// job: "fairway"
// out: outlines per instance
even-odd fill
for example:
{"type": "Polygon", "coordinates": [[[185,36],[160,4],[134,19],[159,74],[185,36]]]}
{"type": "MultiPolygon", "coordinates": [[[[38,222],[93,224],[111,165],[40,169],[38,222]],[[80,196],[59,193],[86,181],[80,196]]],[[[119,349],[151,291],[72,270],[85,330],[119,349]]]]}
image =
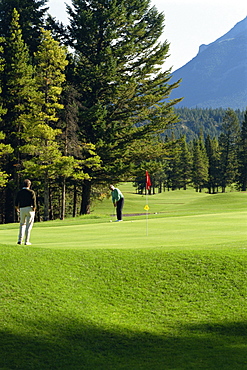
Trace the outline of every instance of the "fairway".
{"type": "Polygon", "coordinates": [[[247,228],[246,193],[231,192],[223,194],[196,193],[192,190],[169,192],[148,197],[149,215],[145,214],[144,207],[147,201],[146,197],[135,194],[130,184],[121,184],[125,195],[124,222],[114,222],[110,198],[94,205],[92,215],[40,223],[35,223],[31,236],[32,246],[17,246],[18,224],[0,225],[0,281],[1,293],[0,316],[0,369],[43,370],[210,370],[242,370],[247,368],[247,346],[246,342],[247,324],[247,228]]]}

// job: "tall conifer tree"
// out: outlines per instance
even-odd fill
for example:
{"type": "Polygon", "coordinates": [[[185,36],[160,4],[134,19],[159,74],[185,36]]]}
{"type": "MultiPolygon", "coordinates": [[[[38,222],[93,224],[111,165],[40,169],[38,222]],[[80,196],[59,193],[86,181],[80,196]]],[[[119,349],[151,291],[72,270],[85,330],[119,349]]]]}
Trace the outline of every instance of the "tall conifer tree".
{"type": "Polygon", "coordinates": [[[218,141],[216,138],[212,138],[208,135],[206,139],[205,144],[208,160],[209,164],[209,168],[208,173],[209,171],[208,183],[208,187],[209,193],[215,193],[217,189],[218,189],[220,176],[219,175],[220,170],[219,163],[219,146],[218,141]]]}
{"type": "Polygon", "coordinates": [[[84,174],[83,169],[84,164],[89,167],[97,165],[98,159],[93,150],[93,146],[84,147],[88,154],[88,161],[77,161],[73,156],[63,156],[62,146],[58,138],[62,132],[57,128],[58,112],[64,108],[60,101],[62,90],[62,86],[65,81],[65,67],[67,66],[66,53],[66,49],[60,45],[58,41],[54,40],[49,31],[42,29],[41,32],[42,36],[35,58],[36,65],[35,74],[35,80],[39,95],[36,104],[39,113],[29,119],[30,124],[26,125],[26,129],[23,136],[27,144],[22,149],[33,157],[25,163],[25,171],[35,175],[36,178],[40,180],[43,186],[44,204],[44,210],[43,219],[47,220],[52,218],[52,203],[50,200],[52,196],[50,189],[50,182],[58,179],[62,179],[63,188],[62,195],[62,203],[61,218],[64,218],[65,210],[65,179],[68,177],[82,179],[89,176],[84,174]]]}
{"type": "Polygon", "coordinates": [[[6,222],[14,222],[14,199],[15,193],[13,188],[19,185],[18,176],[18,170],[22,164],[22,159],[20,153],[20,147],[23,143],[22,136],[27,117],[34,107],[34,102],[37,98],[35,83],[33,76],[33,68],[30,62],[29,51],[22,37],[22,32],[19,23],[19,13],[14,8],[13,17],[9,29],[8,35],[4,44],[5,65],[2,74],[2,99],[3,107],[6,112],[3,116],[0,124],[0,128],[5,135],[5,144],[11,144],[14,150],[13,154],[9,157],[9,161],[6,165],[6,172],[10,174],[12,178],[13,184],[9,183],[6,189],[7,193],[6,212],[6,222]]]}
{"type": "Polygon", "coordinates": [[[25,147],[25,152],[35,156],[29,163],[26,163],[26,168],[32,169],[33,172],[43,176],[44,192],[44,219],[49,220],[49,177],[53,177],[55,170],[53,165],[57,160],[61,160],[62,155],[56,138],[61,131],[56,129],[56,123],[58,119],[58,111],[63,108],[59,101],[62,91],[62,85],[65,80],[65,76],[64,71],[67,64],[65,49],[59,45],[59,43],[52,38],[50,31],[42,29],[41,34],[42,36],[40,42],[35,58],[36,63],[35,76],[36,87],[39,92],[39,98],[36,103],[39,111],[38,115],[33,118],[27,128],[25,134],[25,139],[28,144],[25,147]]]}
{"type": "Polygon", "coordinates": [[[208,179],[208,160],[202,136],[197,140],[193,140],[192,165],[192,178],[193,186],[195,187],[196,191],[200,191],[206,186],[208,179]]]}
{"type": "Polygon", "coordinates": [[[238,186],[241,191],[246,191],[247,189],[247,110],[246,110],[243,123],[242,123],[241,127],[240,138],[238,154],[238,171],[237,180],[238,186]]]}
{"type": "Polygon", "coordinates": [[[158,12],[155,7],[150,7],[150,0],[112,0],[72,0],[72,7],[67,7],[70,18],[69,35],[70,46],[75,50],[75,59],[74,80],[81,95],[81,106],[79,118],[80,137],[87,142],[93,143],[102,161],[102,169],[89,174],[92,178],[90,182],[84,182],[82,213],[90,213],[90,197],[92,185],[109,181],[116,182],[122,179],[130,167],[131,157],[125,155],[129,145],[147,138],[156,133],[163,132],[170,123],[175,122],[177,118],[173,111],[173,106],[177,101],[167,101],[170,93],[179,84],[168,85],[171,77],[170,70],[166,71],[161,70],[163,63],[168,56],[169,46],[167,42],[163,43],[158,42],[164,27],[164,15],[158,12]]]}
{"type": "Polygon", "coordinates": [[[48,0],[0,0],[0,35],[4,37],[8,36],[10,26],[12,18],[13,10],[16,9],[20,16],[19,19],[19,23],[22,30],[24,42],[28,45],[30,52],[32,53],[37,50],[37,47],[39,43],[40,29],[44,24],[44,18],[48,7],[44,7],[48,0]]]}
{"type": "Polygon", "coordinates": [[[176,140],[173,138],[170,143],[170,146],[168,152],[168,161],[166,170],[167,180],[167,186],[173,190],[179,189],[183,186],[182,183],[182,171],[180,159],[181,154],[181,150],[180,143],[176,140]]]}
{"type": "MultiPolygon", "coordinates": [[[[8,175],[5,170],[4,172],[3,170],[4,164],[4,160],[5,156],[12,153],[13,149],[10,144],[7,144],[7,145],[2,142],[5,138],[5,134],[4,133],[0,131],[0,188],[1,188],[6,185],[7,179],[8,179],[8,175]]],[[[2,115],[7,112],[3,109],[1,102],[2,104],[2,99],[1,95],[2,89],[2,84],[0,84],[0,123],[2,119],[2,115]]],[[[0,74],[4,69],[4,62],[3,58],[0,57],[0,74]]],[[[0,47],[0,55],[2,55],[3,49],[4,48],[0,47]]],[[[1,194],[1,197],[3,197],[3,194],[1,194]]]]}
{"type": "Polygon", "coordinates": [[[192,157],[187,144],[186,140],[186,136],[185,135],[181,138],[181,142],[180,144],[181,148],[180,157],[180,164],[181,176],[182,180],[181,182],[184,190],[186,190],[187,186],[191,180],[192,161],[192,157]]]}
{"type": "Polygon", "coordinates": [[[222,192],[225,192],[226,186],[232,184],[236,179],[238,166],[237,161],[237,145],[239,142],[240,127],[238,118],[236,114],[233,110],[229,108],[224,115],[222,124],[221,129],[221,133],[219,137],[220,159],[220,185],[222,188],[222,192]]]}

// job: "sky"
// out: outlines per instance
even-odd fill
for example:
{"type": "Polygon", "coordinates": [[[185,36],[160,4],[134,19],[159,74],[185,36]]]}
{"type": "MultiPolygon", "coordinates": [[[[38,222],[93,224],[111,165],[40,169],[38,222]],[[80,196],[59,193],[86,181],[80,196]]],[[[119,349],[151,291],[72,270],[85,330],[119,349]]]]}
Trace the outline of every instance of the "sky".
{"type": "MultiPolygon", "coordinates": [[[[170,45],[169,54],[169,58],[165,61],[164,66],[165,70],[170,68],[174,71],[184,65],[196,56],[201,44],[209,44],[225,34],[239,22],[247,16],[247,0],[155,0],[151,0],[151,5],[156,7],[159,12],[163,12],[165,17],[165,28],[160,40],[163,41],[167,40],[170,45]]],[[[48,0],[49,13],[61,22],[66,23],[67,19],[66,8],[65,3],[71,5],[71,0],[48,0]]]]}

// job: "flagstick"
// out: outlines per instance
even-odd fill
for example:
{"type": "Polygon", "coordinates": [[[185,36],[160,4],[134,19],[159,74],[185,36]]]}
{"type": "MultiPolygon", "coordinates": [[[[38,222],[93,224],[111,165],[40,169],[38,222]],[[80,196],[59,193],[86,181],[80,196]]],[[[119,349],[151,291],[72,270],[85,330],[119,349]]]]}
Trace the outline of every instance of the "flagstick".
{"type": "Polygon", "coordinates": [[[148,212],[149,208],[148,203],[148,192],[150,188],[151,184],[151,181],[147,170],[146,173],[146,204],[145,208],[146,212],[146,236],[148,236],[148,212]]]}
{"type": "Polygon", "coordinates": [[[148,236],[148,189],[146,189],[146,206],[147,204],[146,211],[146,236],[148,236]]]}

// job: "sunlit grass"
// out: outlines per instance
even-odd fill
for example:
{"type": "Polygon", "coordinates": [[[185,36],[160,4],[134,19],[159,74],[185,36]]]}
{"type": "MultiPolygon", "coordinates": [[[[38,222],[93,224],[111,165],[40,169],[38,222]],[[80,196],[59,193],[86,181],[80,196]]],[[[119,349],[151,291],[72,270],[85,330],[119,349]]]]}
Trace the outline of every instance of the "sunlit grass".
{"type": "Polygon", "coordinates": [[[146,203],[146,197],[134,194],[127,184],[122,186],[126,199],[124,213],[129,214],[122,223],[110,222],[112,205],[109,198],[94,209],[93,216],[35,224],[32,233],[32,247],[16,245],[18,225],[0,225],[0,289],[1,293],[0,310],[0,369],[80,370],[85,369],[168,370],[172,369],[243,370],[247,365],[247,346],[246,341],[247,319],[247,284],[247,231],[246,193],[210,194],[179,191],[149,196],[150,213],[147,218],[143,209],[146,203]],[[144,215],[133,216],[143,211],[144,215]]]}

